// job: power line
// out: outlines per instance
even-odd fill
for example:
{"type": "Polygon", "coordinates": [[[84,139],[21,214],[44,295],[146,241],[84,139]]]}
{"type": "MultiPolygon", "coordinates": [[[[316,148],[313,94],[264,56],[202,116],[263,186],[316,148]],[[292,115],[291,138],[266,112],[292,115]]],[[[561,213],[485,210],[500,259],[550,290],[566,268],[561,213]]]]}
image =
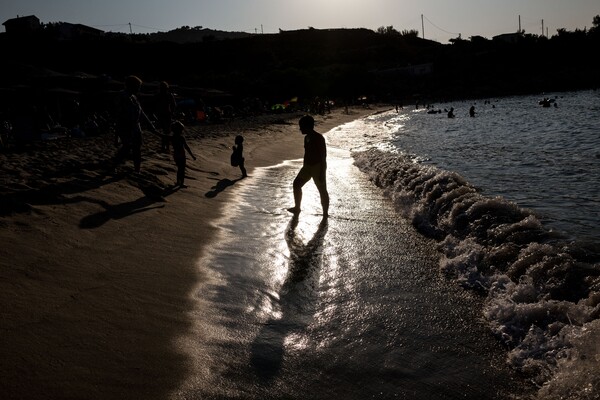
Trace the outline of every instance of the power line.
{"type": "Polygon", "coordinates": [[[441,28],[435,24],[430,20],[426,17],[424,15],[424,19],[426,19],[431,25],[435,27],[439,30],[451,35],[461,35],[461,33],[451,32],[448,31],[442,28],[441,28]]]}
{"type": "Polygon", "coordinates": [[[164,31],[164,29],[157,28],[153,27],[142,26],[142,25],[131,24],[132,26],[142,28],[154,30],[159,31],[164,31]]]}
{"type": "Polygon", "coordinates": [[[91,25],[94,27],[105,27],[122,26],[127,26],[128,24],[126,23],[124,24],[118,24],[102,25],[91,25]]]}
{"type": "Polygon", "coordinates": [[[122,24],[116,24],[96,25],[92,25],[92,27],[99,28],[114,27],[129,28],[131,34],[131,27],[143,28],[144,29],[158,31],[156,32],[166,31],[163,29],[134,24],[132,23],[124,23],[122,24]]]}

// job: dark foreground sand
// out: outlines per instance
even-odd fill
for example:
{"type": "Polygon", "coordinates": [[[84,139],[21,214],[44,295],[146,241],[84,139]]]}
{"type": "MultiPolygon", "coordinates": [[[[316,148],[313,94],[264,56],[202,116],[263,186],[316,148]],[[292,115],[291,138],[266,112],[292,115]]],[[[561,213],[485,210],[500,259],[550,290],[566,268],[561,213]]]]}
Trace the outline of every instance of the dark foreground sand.
{"type": "MultiPolygon", "coordinates": [[[[212,222],[227,210],[228,192],[241,176],[239,169],[229,166],[230,149],[237,134],[244,135],[246,164],[251,180],[253,167],[272,165],[284,160],[300,158],[303,153],[302,137],[296,123],[300,113],[232,121],[224,124],[187,127],[186,136],[198,160],[188,162],[187,189],[171,190],[176,170],[170,155],[158,153],[160,146],[157,138],[147,134],[141,174],[133,174],[130,162],[122,166],[115,175],[107,175],[105,165],[115,152],[111,137],[55,140],[15,153],[0,154],[0,296],[1,310],[0,371],[0,398],[7,399],[156,399],[169,397],[188,371],[186,349],[175,346],[175,338],[191,327],[186,314],[191,309],[190,292],[203,277],[203,265],[195,265],[217,232],[212,222]]],[[[323,132],[343,123],[386,108],[350,108],[348,115],[341,109],[317,118],[316,130],[323,132]]]]}

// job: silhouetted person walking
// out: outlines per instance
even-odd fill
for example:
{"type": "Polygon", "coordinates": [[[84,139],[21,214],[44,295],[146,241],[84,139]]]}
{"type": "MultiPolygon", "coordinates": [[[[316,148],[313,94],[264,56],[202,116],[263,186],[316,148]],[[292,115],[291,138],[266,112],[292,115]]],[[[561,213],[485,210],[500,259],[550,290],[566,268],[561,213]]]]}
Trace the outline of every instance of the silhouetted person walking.
{"type": "Polygon", "coordinates": [[[133,159],[135,171],[139,173],[141,164],[142,131],[141,124],[143,122],[147,124],[152,132],[161,137],[163,136],[156,129],[143,110],[138,100],[137,95],[143,82],[136,76],[130,75],[125,80],[125,89],[121,96],[117,118],[116,131],[117,136],[116,141],[116,145],[120,141],[121,147],[118,151],[115,158],[115,164],[120,164],[130,155],[133,159]]]}
{"type": "Polygon", "coordinates": [[[319,133],[314,130],[314,118],[308,114],[299,119],[299,129],[304,136],[304,146],[305,150],[304,155],[303,165],[293,182],[294,203],[294,207],[287,210],[297,215],[301,210],[302,192],[302,187],[312,178],[319,192],[324,217],[328,217],[329,197],[326,184],[326,142],[324,137],[319,133]]]}

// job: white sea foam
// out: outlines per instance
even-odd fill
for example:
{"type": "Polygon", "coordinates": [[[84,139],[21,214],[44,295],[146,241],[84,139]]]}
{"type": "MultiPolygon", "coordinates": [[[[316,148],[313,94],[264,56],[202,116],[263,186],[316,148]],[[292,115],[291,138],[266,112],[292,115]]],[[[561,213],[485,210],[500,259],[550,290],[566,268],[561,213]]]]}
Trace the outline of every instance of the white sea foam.
{"type": "Polygon", "coordinates": [[[355,153],[355,164],[392,198],[403,214],[412,220],[414,226],[423,234],[438,239],[441,255],[440,268],[464,287],[480,291],[487,296],[484,314],[492,331],[510,348],[507,358],[510,363],[540,385],[539,398],[566,398],[587,399],[600,397],[600,319],[600,265],[589,261],[594,258],[578,244],[565,241],[543,226],[534,213],[500,197],[486,197],[459,175],[432,166],[415,163],[412,158],[375,149],[355,153]]]}

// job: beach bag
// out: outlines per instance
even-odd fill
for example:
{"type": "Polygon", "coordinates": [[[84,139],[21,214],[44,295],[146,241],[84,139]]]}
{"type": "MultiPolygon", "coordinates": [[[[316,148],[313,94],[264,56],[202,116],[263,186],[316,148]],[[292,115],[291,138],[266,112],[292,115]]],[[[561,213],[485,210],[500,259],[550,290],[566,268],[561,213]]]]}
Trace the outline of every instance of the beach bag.
{"type": "Polygon", "coordinates": [[[231,166],[235,167],[239,166],[240,162],[239,157],[235,149],[234,149],[231,155],[231,166]]]}

